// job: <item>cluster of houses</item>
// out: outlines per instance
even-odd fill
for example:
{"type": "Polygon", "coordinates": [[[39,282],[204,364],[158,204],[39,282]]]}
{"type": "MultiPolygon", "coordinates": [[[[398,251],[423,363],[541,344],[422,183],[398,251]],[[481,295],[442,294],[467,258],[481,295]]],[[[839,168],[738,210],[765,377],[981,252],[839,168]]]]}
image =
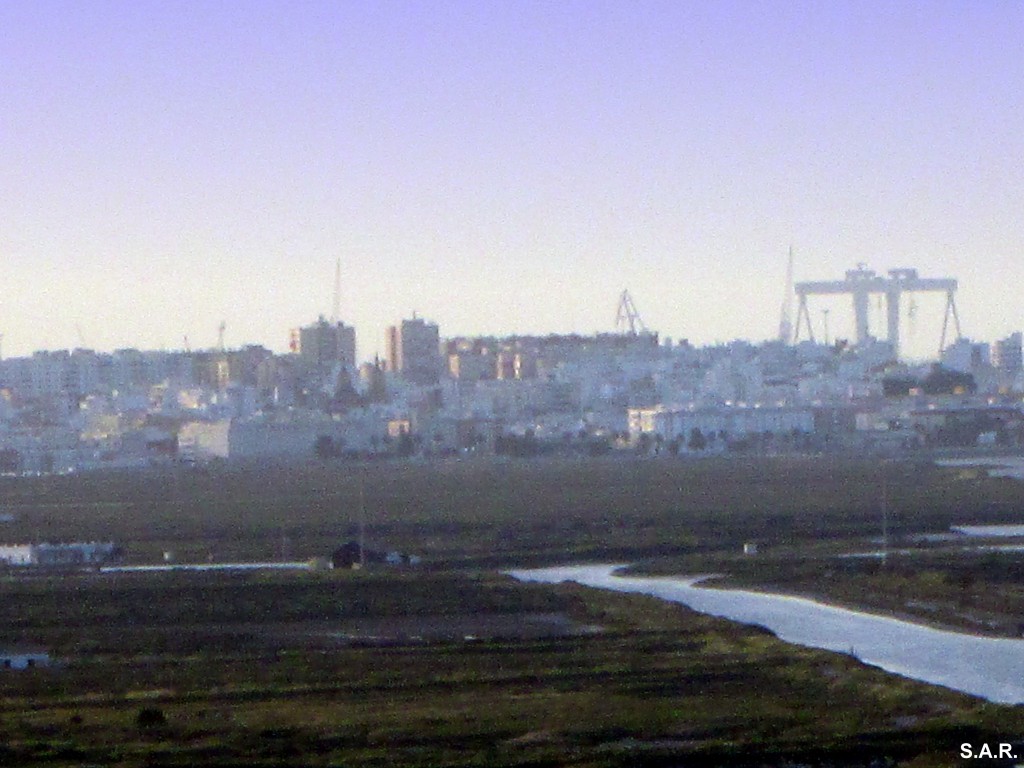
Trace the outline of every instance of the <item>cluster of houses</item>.
{"type": "Polygon", "coordinates": [[[618,334],[439,338],[436,326],[417,320],[402,323],[387,359],[356,365],[352,328],[323,321],[301,331],[291,352],[281,355],[257,346],[201,352],[118,351],[107,355],[83,350],[48,352],[0,361],[0,473],[59,472],[175,461],[294,460],[341,457],[429,456],[471,453],[537,453],[671,447],[681,452],[738,450],[754,445],[777,450],[840,447],[858,451],[878,442],[909,446],[1020,440],[1014,421],[1021,412],[1024,382],[1018,333],[998,346],[998,356],[985,345],[960,340],[946,348],[938,367],[899,362],[888,343],[869,339],[858,345],[737,341],[701,348],[649,334],[618,334]]]}

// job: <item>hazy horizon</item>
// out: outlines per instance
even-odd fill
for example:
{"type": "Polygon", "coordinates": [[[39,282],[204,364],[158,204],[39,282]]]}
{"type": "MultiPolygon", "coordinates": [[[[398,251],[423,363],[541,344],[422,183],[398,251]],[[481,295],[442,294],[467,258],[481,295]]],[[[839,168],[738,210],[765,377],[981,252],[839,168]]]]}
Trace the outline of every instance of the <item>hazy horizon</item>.
{"type": "MultiPolygon", "coordinates": [[[[223,319],[227,346],[256,343],[285,352],[290,329],[331,314],[336,259],[342,259],[341,319],[355,327],[361,360],[383,350],[384,327],[416,313],[439,324],[442,336],[613,331],[618,294],[628,287],[649,329],[697,344],[775,337],[790,245],[796,253],[796,280],[839,279],[860,261],[880,273],[899,266],[961,281],[957,301],[965,335],[988,342],[1021,328],[1024,184],[1017,170],[1024,148],[1024,63],[1017,52],[1024,28],[1024,7],[1017,3],[608,2],[378,3],[12,2],[0,6],[2,204],[0,310],[3,356],[80,346],[98,349],[212,347],[223,319]]],[[[944,297],[922,295],[903,335],[910,356],[935,355],[944,297]]],[[[817,335],[827,307],[831,337],[853,337],[849,300],[811,303],[817,335]]]]}

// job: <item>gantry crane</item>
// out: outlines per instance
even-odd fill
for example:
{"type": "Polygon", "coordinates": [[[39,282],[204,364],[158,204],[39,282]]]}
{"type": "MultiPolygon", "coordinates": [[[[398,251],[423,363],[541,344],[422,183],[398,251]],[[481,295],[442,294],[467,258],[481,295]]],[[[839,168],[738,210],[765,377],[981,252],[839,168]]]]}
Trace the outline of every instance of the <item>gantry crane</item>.
{"type": "Polygon", "coordinates": [[[797,320],[794,339],[799,339],[801,326],[806,325],[808,337],[814,340],[807,303],[807,297],[813,295],[851,294],[853,302],[857,344],[865,343],[870,337],[868,318],[869,297],[873,294],[885,295],[887,323],[887,339],[897,357],[900,352],[900,299],[904,292],[938,291],[946,293],[946,304],[939,349],[940,354],[944,350],[950,315],[954,321],[957,340],[961,337],[961,329],[954,298],[958,283],[954,278],[920,278],[916,269],[901,268],[888,270],[888,277],[876,274],[862,263],[855,269],[847,271],[844,280],[832,281],[801,282],[794,285],[798,300],[797,320]]]}

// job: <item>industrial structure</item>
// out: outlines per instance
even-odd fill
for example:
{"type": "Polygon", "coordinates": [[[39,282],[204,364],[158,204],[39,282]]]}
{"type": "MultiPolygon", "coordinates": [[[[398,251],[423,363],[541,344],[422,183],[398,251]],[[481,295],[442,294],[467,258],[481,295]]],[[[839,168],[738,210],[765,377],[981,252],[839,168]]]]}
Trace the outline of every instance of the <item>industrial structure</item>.
{"type": "Polygon", "coordinates": [[[790,245],[788,256],[784,298],[782,302],[778,335],[778,340],[785,344],[789,344],[792,340],[793,333],[792,320],[793,269],[794,259],[793,249],[790,245]]]}
{"type": "Polygon", "coordinates": [[[635,336],[648,334],[647,329],[627,288],[621,293],[616,314],[616,332],[622,335],[635,336]]]}
{"type": "Polygon", "coordinates": [[[837,281],[817,281],[796,283],[794,287],[798,300],[797,320],[793,340],[799,340],[801,327],[806,326],[808,336],[813,342],[814,338],[807,303],[808,296],[846,294],[852,295],[854,312],[857,344],[862,344],[871,339],[868,319],[869,297],[875,293],[885,296],[887,325],[887,340],[896,356],[900,354],[900,301],[903,293],[922,292],[945,292],[946,303],[939,349],[939,355],[944,350],[950,315],[954,321],[957,341],[962,335],[954,298],[957,287],[957,280],[949,278],[920,278],[916,269],[901,268],[889,270],[887,276],[879,275],[861,263],[855,269],[846,271],[845,279],[837,281]]]}

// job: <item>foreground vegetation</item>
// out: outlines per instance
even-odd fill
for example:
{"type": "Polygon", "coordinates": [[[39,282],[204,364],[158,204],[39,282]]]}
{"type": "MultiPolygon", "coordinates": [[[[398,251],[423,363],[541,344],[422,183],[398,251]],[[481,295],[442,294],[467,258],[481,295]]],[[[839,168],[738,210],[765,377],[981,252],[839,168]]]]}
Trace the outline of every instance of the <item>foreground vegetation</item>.
{"type": "Polygon", "coordinates": [[[645,597],[605,593],[576,587],[519,584],[495,572],[497,567],[588,560],[641,561],[666,571],[723,570],[742,582],[845,596],[852,602],[917,601],[927,588],[965,613],[993,583],[1017,591],[1022,567],[1016,554],[968,561],[942,555],[913,561],[836,558],[879,534],[880,479],[884,476],[892,538],[946,530],[951,523],[1012,522],[1023,500],[1019,484],[916,465],[788,458],[757,460],[612,460],[350,464],[329,462],[289,467],[179,469],[72,477],[0,478],[0,504],[15,520],[0,524],[6,541],[114,539],[132,562],[157,562],[169,551],[180,561],[300,559],[326,555],[357,532],[364,514],[368,543],[423,555],[421,568],[247,573],[7,574],[0,577],[0,645],[44,647],[60,662],[55,667],[0,673],[0,764],[61,766],[248,765],[426,766],[953,765],[961,742],[1010,742],[1024,735],[1024,708],[998,706],[882,673],[845,656],[787,646],[759,629],[740,627],[645,597]],[[743,541],[760,543],[756,559],[740,555],[743,541]]]}
{"type": "Polygon", "coordinates": [[[843,656],[787,646],[761,630],[736,626],[649,598],[604,593],[573,586],[519,585],[499,576],[334,573],[256,578],[137,576],[4,584],[4,604],[38,602],[34,608],[13,611],[19,631],[46,638],[65,661],[60,667],[0,675],[0,760],[9,765],[475,765],[479,766],[768,765],[796,764],[837,765],[949,765],[961,741],[1001,740],[1024,729],[1024,713],[886,675],[843,656]],[[571,620],[563,630],[526,638],[512,632],[428,640],[378,636],[373,640],[324,640],[324,626],[343,627],[347,618],[461,616],[468,614],[529,617],[559,613],[571,620]]]}

